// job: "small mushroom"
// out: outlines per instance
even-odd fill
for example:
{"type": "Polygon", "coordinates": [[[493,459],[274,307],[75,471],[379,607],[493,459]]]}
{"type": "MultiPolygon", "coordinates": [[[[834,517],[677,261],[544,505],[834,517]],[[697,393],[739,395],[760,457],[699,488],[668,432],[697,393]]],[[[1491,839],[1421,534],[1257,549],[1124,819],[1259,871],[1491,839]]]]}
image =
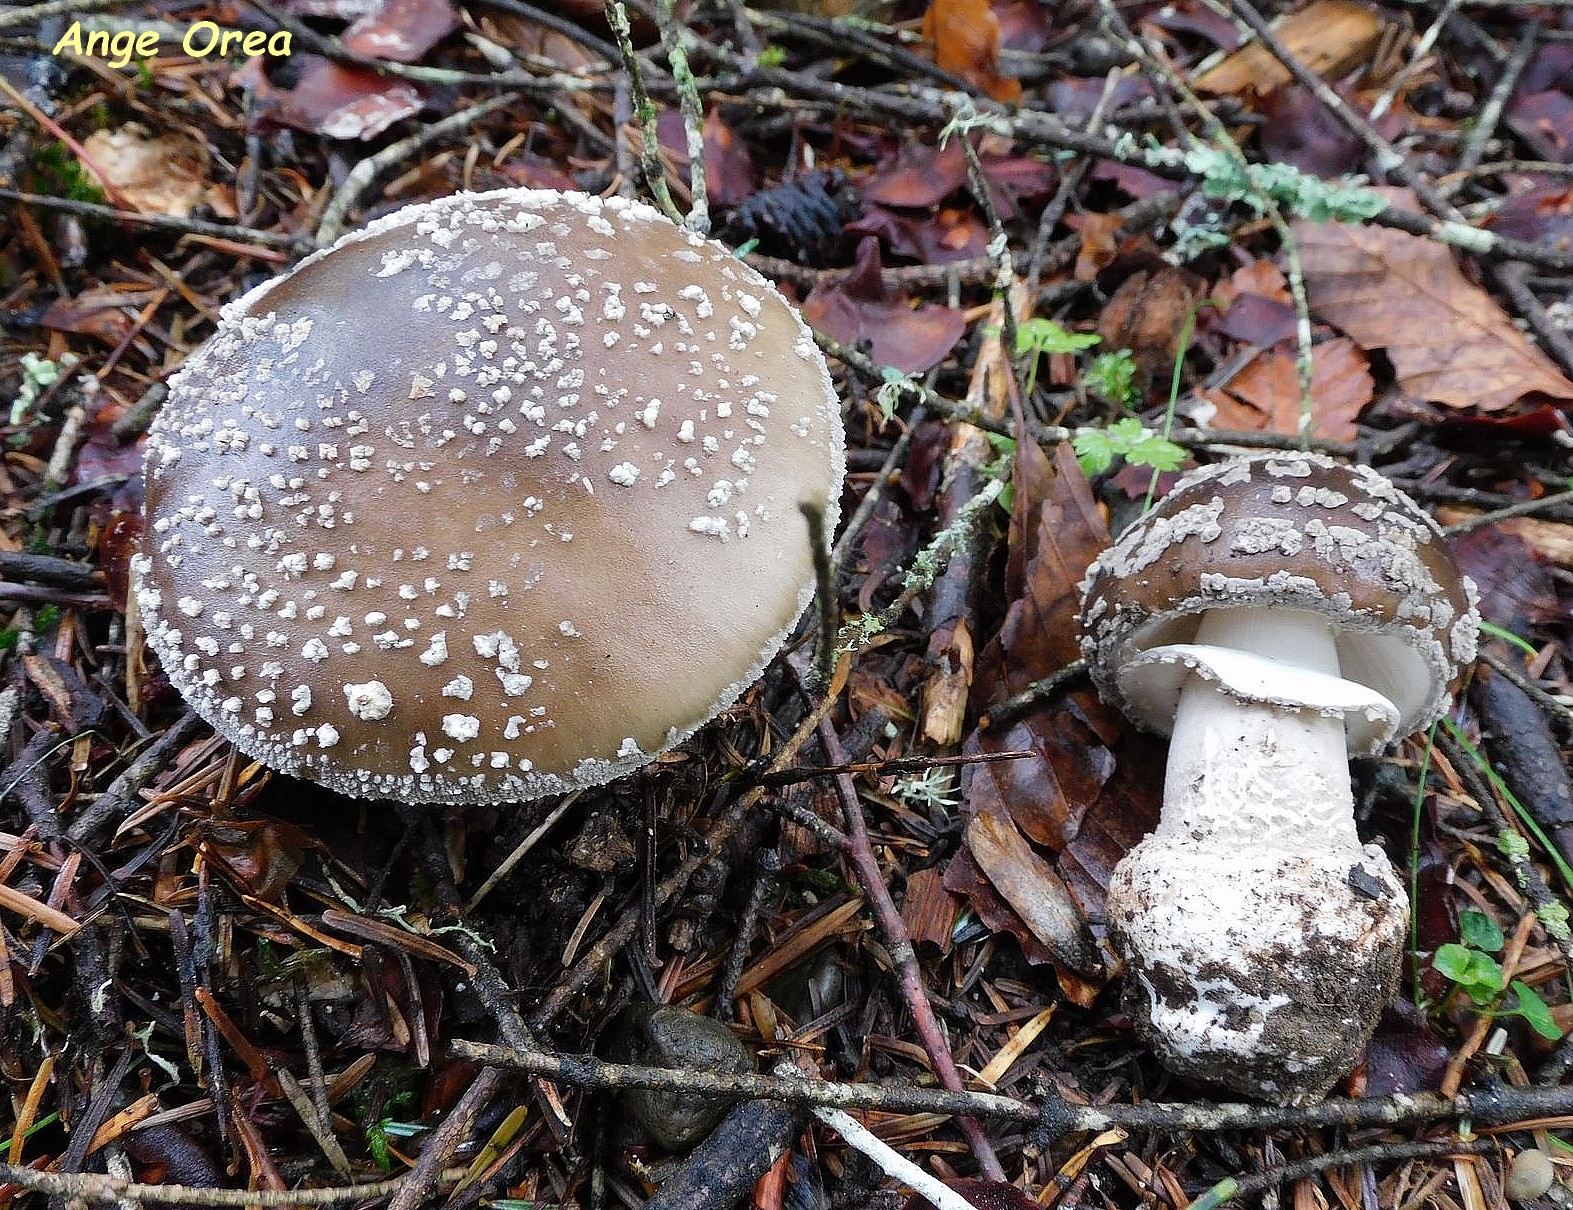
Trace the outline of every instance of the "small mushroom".
{"type": "Polygon", "coordinates": [[[606,781],[653,759],[732,703],[781,646],[813,592],[812,550],[800,504],[820,507],[833,527],[844,461],[840,410],[824,361],[794,309],[724,247],[681,230],[641,203],[546,191],[507,190],[412,205],[371,224],[226,307],[216,333],[176,376],[148,441],[145,548],[134,564],[136,595],[150,644],[179,692],[238,748],[276,768],[351,795],[444,803],[527,799],[606,781]]]}
{"type": "Polygon", "coordinates": [[[1446,709],[1449,685],[1474,654],[1478,624],[1473,584],[1461,576],[1435,523],[1380,474],[1318,456],[1274,454],[1234,459],[1191,473],[1094,563],[1083,585],[1083,652],[1099,692],[1143,727],[1171,736],[1160,824],[1117,865],[1108,889],[1107,925],[1127,965],[1126,1012],[1172,1071],[1250,1096],[1298,1102],[1318,1097],[1353,1066],[1395,988],[1407,927],[1408,897],[1386,856],[1356,836],[1348,755],[1370,754],[1434,721],[1446,709]]]}
{"type": "Polygon", "coordinates": [[[1516,1202],[1528,1202],[1542,1198],[1548,1193],[1555,1182],[1555,1168],[1549,1156],[1539,1148],[1530,1148],[1515,1155],[1508,1168],[1503,1191],[1508,1200],[1516,1202]]]}

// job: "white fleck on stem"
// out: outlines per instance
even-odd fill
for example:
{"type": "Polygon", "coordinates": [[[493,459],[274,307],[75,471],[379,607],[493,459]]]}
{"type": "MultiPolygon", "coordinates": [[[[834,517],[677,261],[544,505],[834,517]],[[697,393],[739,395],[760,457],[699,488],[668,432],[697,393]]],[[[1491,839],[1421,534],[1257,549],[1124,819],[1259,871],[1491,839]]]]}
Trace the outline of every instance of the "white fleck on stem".
{"type": "MultiPolygon", "coordinates": [[[[1257,838],[1264,820],[1272,825],[1275,843],[1311,850],[1359,845],[1353,822],[1353,806],[1343,716],[1243,700],[1193,672],[1182,690],[1169,748],[1161,821],[1155,835],[1200,837],[1203,833],[1234,833],[1257,838]]],[[[1203,618],[1195,643],[1250,653],[1308,672],[1339,676],[1338,658],[1329,622],[1319,614],[1290,609],[1209,611],[1203,618]]]]}

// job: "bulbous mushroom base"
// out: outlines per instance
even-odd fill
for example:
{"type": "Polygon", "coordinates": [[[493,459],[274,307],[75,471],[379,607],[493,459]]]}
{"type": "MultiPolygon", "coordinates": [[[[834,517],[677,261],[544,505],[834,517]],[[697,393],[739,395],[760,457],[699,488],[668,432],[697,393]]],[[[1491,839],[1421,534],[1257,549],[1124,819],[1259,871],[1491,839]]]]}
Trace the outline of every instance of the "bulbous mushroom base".
{"type": "Polygon", "coordinates": [[[1339,846],[1310,854],[1266,846],[1255,848],[1155,835],[1140,844],[1117,866],[1108,889],[1108,924],[1127,966],[1125,1008],[1137,1029],[1167,1068],[1188,1079],[1222,1086],[1250,1098],[1298,1104],[1317,1099],[1353,1067],[1396,987],[1407,931],[1408,899],[1392,866],[1376,846],[1339,846]]]}

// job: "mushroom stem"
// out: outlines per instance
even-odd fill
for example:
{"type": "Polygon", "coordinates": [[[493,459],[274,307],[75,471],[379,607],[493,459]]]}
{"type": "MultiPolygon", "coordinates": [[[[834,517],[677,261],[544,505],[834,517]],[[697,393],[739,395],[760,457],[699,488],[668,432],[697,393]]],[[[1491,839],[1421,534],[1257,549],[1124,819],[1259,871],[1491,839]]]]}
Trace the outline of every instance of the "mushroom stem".
{"type": "MultiPolygon", "coordinates": [[[[1260,823],[1272,826],[1274,842],[1314,850],[1358,845],[1342,715],[1244,699],[1221,688],[1218,681],[1192,672],[1181,693],[1168,756],[1160,835],[1177,837],[1216,833],[1260,836],[1260,823]]],[[[1209,610],[1200,624],[1195,645],[1248,653],[1296,669],[1331,677],[1339,676],[1338,656],[1326,618],[1308,610],[1209,610]]]]}
{"type": "Polygon", "coordinates": [[[1156,830],[1121,861],[1109,885],[1107,923],[1128,965],[1126,1008],[1168,1067],[1263,1098],[1316,1098],[1354,1064],[1395,984],[1407,920],[1407,897],[1382,850],[1361,844],[1355,828],[1344,715],[1357,709],[1374,717],[1397,710],[1383,696],[1343,679],[1327,619],[1313,611],[1278,608],[1209,610],[1192,642],[1148,651],[1153,665],[1186,668],[1171,737],[1161,820],[1156,830]]]}

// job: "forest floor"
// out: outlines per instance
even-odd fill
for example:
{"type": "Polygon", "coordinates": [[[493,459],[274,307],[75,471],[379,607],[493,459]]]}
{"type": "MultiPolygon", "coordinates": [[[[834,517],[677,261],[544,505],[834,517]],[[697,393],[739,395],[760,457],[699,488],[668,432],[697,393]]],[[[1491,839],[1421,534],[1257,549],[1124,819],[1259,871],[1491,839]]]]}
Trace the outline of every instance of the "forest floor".
{"type": "Polygon", "coordinates": [[[931,0],[807,0],[793,9],[631,1],[624,45],[594,0],[205,0],[156,4],[85,0],[0,8],[0,395],[9,403],[0,491],[0,1200],[225,1206],[902,1207],[912,1185],[896,1153],[976,1206],[1403,1208],[1573,1204],[1573,953],[1566,904],[1573,901],[1573,455],[1573,5],[1566,0],[1317,0],[1279,13],[1242,0],[931,0]],[[188,711],[145,646],[126,585],[141,531],[143,436],[171,375],[214,329],[220,307],[343,233],[412,201],[506,186],[669,199],[797,301],[825,347],[846,414],[848,472],[830,574],[834,599],[732,710],[644,772],[561,801],[448,810],[347,799],[255,764],[188,711]],[[1321,1102],[1252,1104],[1166,1074],[1125,1017],[1103,898],[1113,867],[1158,817],[1165,747],[1102,704],[1078,661],[1079,584],[1091,560],[1176,472],[1241,450],[1303,448],[1375,467],[1437,519],[1481,593],[1482,643],[1445,722],[1354,768],[1358,819],[1414,891],[1414,925],[1398,991],[1358,1066],[1321,1102]],[[758,1077],[695,1073],[647,1040],[656,1002],[724,1020],[758,1077]],[[641,1121],[684,1116],[677,1089],[730,1116],[662,1148],[641,1121]],[[848,626],[829,686],[813,674],[814,632],[826,616],[848,626]]]}

